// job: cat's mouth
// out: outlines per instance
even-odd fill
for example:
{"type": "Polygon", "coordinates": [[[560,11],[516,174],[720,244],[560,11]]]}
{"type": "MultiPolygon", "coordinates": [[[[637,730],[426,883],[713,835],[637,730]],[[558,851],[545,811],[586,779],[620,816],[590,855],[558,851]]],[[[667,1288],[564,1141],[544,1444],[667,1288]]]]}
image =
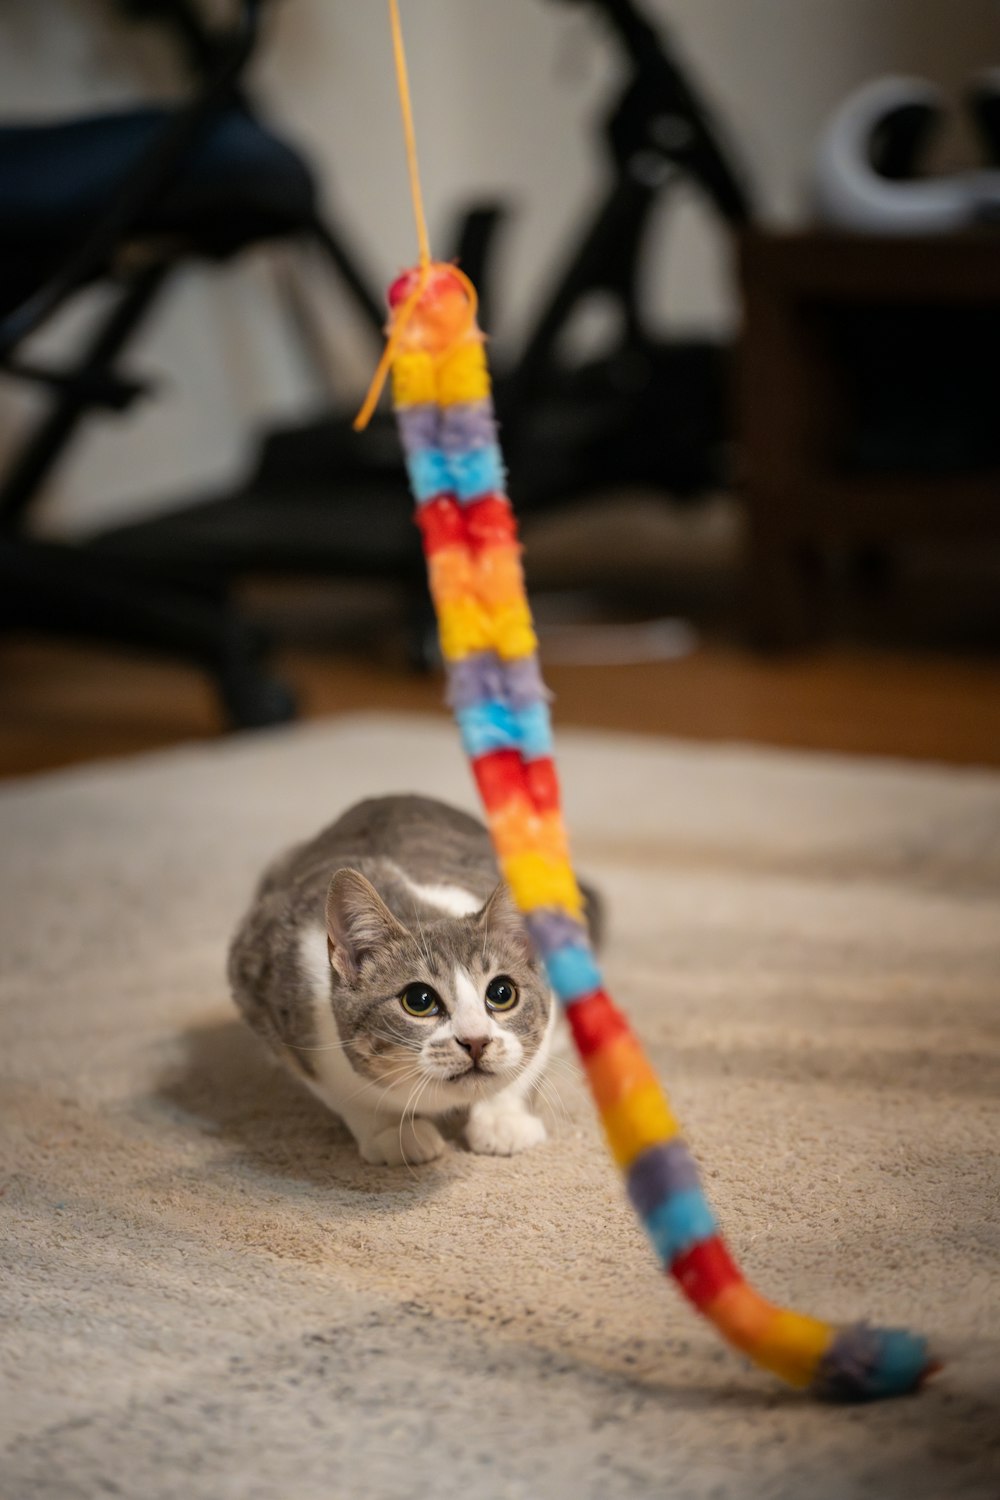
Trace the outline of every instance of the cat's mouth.
{"type": "Polygon", "coordinates": [[[445,1082],[454,1082],[477,1078],[492,1078],[496,1076],[494,1071],[485,1067],[478,1063],[472,1062],[466,1067],[446,1076],[445,1082]]]}

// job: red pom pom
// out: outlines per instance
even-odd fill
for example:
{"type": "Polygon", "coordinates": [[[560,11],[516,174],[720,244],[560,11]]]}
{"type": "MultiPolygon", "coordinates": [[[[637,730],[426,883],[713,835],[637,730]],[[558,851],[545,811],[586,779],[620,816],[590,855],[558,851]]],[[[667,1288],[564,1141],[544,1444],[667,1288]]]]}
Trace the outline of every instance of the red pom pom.
{"type": "Polygon", "coordinates": [[[467,524],[469,541],[474,547],[481,548],[497,545],[509,545],[517,542],[517,523],[509,500],[503,495],[491,493],[467,505],[464,512],[467,524]]]}
{"type": "Polygon", "coordinates": [[[473,758],[471,765],[483,803],[489,813],[497,812],[509,803],[512,799],[525,791],[524,772],[519,753],[515,750],[499,750],[473,758]]]}
{"type": "MultiPolygon", "coordinates": [[[[469,294],[460,278],[448,264],[437,263],[431,269],[427,277],[421,305],[431,304],[442,295],[453,295],[458,293],[467,300],[469,294]]],[[[416,291],[422,272],[421,267],[412,267],[403,272],[389,287],[387,300],[390,308],[394,311],[399,307],[416,291]]]]}
{"type": "Polygon", "coordinates": [[[589,1057],[615,1038],[629,1033],[629,1026],[623,1014],[617,1010],[610,998],[603,990],[598,990],[566,1006],[566,1013],[580,1057],[589,1057]]]}
{"type": "Polygon", "coordinates": [[[530,794],[538,811],[542,813],[558,811],[560,806],[560,796],[558,778],[554,762],[551,757],[542,757],[526,764],[525,775],[530,794]]]}
{"type": "Polygon", "coordinates": [[[732,1260],[722,1239],[717,1234],[695,1246],[672,1262],[670,1271],[687,1297],[699,1308],[704,1308],[711,1304],[725,1288],[744,1279],[739,1269],[732,1260]]]}
{"type": "Polygon", "coordinates": [[[418,507],[415,514],[415,521],[422,534],[424,551],[428,557],[446,548],[464,544],[466,539],[465,522],[461,509],[453,496],[443,496],[418,507]]]}

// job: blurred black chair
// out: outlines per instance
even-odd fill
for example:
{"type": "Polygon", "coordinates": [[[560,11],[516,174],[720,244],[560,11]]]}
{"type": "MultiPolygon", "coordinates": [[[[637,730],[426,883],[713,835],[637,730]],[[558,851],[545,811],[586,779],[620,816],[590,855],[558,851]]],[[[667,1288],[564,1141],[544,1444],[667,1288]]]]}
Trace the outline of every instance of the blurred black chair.
{"type": "Polygon", "coordinates": [[[175,270],[191,258],[228,259],[263,241],[308,236],[322,244],[378,339],[382,313],[349,255],[320,217],[313,174],[299,153],[256,119],[239,90],[239,80],[258,40],[260,0],[242,0],[237,25],[216,48],[206,77],[191,99],[179,108],[137,108],[49,125],[0,127],[0,371],[47,388],[49,405],[20,444],[0,481],[0,627],[93,637],[155,649],[191,660],[213,675],[230,722],[249,726],[282,721],[295,712],[291,694],[262,667],[267,641],[230,603],[228,582],[146,558],[115,554],[114,548],[40,541],[30,534],[30,507],[85,417],[95,410],[124,412],[151,387],[118,371],[119,357],[175,270]],[[114,295],[74,366],[56,370],[23,354],[24,342],[79,290],[100,280],[114,295]]]}
{"type": "MultiPolygon", "coordinates": [[[[231,723],[246,726],[278,721],[294,712],[289,694],[260,668],[265,641],[229,602],[235,582],[246,574],[297,573],[391,579],[408,591],[411,660],[422,667],[436,661],[436,634],[392,420],[381,414],[359,438],[346,411],[333,408],[316,421],[264,434],[255,471],[236,493],[192,499],[162,514],[117,526],[77,546],[44,544],[30,536],[30,506],[85,415],[95,410],[124,411],[150,387],[117,371],[118,357],[175,268],[190,257],[229,258],[262,241],[294,237],[320,245],[373,335],[373,365],[382,341],[382,309],[337,231],[320,215],[311,171],[298,153],[263,124],[241,80],[257,39],[260,0],[242,0],[239,25],[220,42],[190,0],[116,0],[127,14],[171,27],[199,83],[191,101],[177,111],[140,109],[53,126],[0,129],[0,370],[46,385],[52,401],[0,480],[0,625],[91,635],[182,655],[212,672],[231,723]],[[115,300],[71,371],[40,368],[22,354],[25,339],[78,290],[98,279],[115,287],[115,300]]],[[[554,276],[520,353],[495,368],[496,396],[520,511],[526,518],[590,493],[631,483],[695,498],[729,480],[729,345],[713,339],[664,339],[647,325],[639,289],[654,208],[682,182],[694,183],[733,234],[751,218],[749,194],[706,105],[636,0],[575,0],[602,16],[627,63],[622,88],[603,125],[610,179],[554,276]],[[619,313],[619,337],[604,355],[581,363],[566,355],[566,333],[578,308],[596,292],[619,313]]],[[[490,202],[467,210],[453,239],[455,253],[479,289],[483,326],[491,330],[494,253],[506,206],[490,202]]]]}

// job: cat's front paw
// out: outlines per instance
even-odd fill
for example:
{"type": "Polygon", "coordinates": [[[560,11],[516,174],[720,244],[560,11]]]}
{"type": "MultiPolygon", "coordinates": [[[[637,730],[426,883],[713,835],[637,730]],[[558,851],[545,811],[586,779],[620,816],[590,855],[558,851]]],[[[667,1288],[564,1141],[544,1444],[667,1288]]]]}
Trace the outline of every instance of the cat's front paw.
{"type": "Polygon", "coordinates": [[[435,1159],[445,1150],[445,1141],[432,1122],[421,1118],[396,1123],[360,1140],[359,1149],[364,1160],[373,1164],[394,1166],[422,1164],[435,1159]]]}
{"type": "Polygon", "coordinates": [[[521,1105],[514,1107],[509,1105],[491,1106],[485,1104],[472,1108],[465,1133],[466,1140],[473,1153],[510,1156],[547,1141],[547,1132],[543,1122],[521,1105]]]}

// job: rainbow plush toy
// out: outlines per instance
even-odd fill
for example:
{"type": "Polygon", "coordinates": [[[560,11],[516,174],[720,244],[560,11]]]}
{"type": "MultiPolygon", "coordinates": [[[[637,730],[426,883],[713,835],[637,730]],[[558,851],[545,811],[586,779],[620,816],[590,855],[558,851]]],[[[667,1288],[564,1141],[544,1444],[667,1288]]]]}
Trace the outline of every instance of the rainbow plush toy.
{"type": "MultiPolygon", "coordinates": [[[[383,371],[390,369],[395,409],[422,538],[448,679],[448,694],[487,816],[500,866],[566,1014],[613,1157],[624,1175],[629,1197],[662,1264],[692,1303],[735,1348],[792,1384],[826,1397],[869,1399],[915,1391],[934,1369],[923,1339],[901,1330],[879,1330],[860,1324],[841,1328],[769,1303],[749,1285],[726,1247],[671,1108],[628,1022],[609,996],[590,943],[562,817],[548,703],[523,576],[517,523],[509,500],[474,289],[456,267],[430,261],[423,231],[421,264],[398,279],[389,292],[390,322],[383,371]]],[[[392,16],[411,159],[415,161],[397,15],[392,16]]],[[[378,394],[378,376],[357,424],[364,424],[378,394]]]]}

